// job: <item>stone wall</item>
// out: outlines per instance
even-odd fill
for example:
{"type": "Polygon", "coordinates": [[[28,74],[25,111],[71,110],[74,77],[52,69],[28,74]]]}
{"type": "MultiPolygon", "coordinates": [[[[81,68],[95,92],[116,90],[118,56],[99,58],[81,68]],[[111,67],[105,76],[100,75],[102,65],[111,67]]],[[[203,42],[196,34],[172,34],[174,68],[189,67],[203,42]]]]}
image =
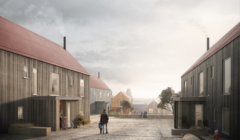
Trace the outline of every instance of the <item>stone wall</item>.
{"type": "MultiPolygon", "coordinates": [[[[173,119],[173,115],[147,115],[147,118],[153,118],[168,119],[173,119]]],[[[119,118],[141,118],[141,115],[136,114],[133,114],[129,115],[119,115],[119,118]]]]}

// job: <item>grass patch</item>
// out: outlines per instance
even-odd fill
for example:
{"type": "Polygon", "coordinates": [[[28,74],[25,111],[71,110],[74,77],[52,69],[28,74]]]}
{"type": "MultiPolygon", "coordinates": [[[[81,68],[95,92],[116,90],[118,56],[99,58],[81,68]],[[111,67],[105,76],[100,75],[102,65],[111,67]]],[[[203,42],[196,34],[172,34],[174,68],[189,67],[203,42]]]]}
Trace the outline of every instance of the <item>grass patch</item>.
{"type": "Polygon", "coordinates": [[[12,125],[11,123],[9,127],[20,128],[25,128],[32,127],[35,125],[32,123],[13,123],[12,125]]]}

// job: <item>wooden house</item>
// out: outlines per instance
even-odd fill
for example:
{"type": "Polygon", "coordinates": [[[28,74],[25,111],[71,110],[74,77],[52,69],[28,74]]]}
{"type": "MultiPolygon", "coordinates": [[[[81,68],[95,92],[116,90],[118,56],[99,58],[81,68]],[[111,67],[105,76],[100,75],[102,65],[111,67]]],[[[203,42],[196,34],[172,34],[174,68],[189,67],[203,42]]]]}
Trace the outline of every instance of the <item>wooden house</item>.
{"type": "Polygon", "coordinates": [[[98,76],[99,77],[92,75],[90,77],[90,114],[98,114],[100,110],[106,109],[104,110],[110,110],[111,106],[111,100],[112,92],[110,88],[100,79],[100,72],[98,76]]]}
{"type": "MultiPolygon", "coordinates": [[[[217,128],[220,136],[226,138],[230,140],[236,140],[240,139],[240,126],[239,128],[240,120],[240,96],[239,92],[240,78],[240,73],[239,75],[240,67],[240,23],[239,23],[234,27],[217,42],[209,49],[209,43],[207,43],[207,51],[184,73],[181,78],[181,97],[174,99],[175,106],[174,113],[174,127],[178,129],[179,123],[179,118],[183,116],[187,116],[187,120],[191,126],[196,126],[203,125],[203,121],[207,122],[210,129],[209,133],[213,134],[217,128]]],[[[206,42],[209,42],[208,38],[206,42]]]]}
{"type": "Polygon", "coordinates": [[[169,111],[164,109],[158,108],[157,109],[157,104],[158,106],[159,102],[155,100],[151,100],[153,101],[149,103],[146,107],[147,114],[152,115],[150,114],[155,115],[171,115],[173,114],[169,111]]]}
{"type": "Polygon", "coordinates": [[[0,127],[0,133],[7,133],[9,124],[14,123],[22,123],[26,122],[33,123],[37,126],[42,126],[51,127],[52,131],[60,130],[60,116],[65,116],[68,121],[73,121],[77,117],[79,113],[83,114],[85,119],[90,119],[90,110],[89,97],[90,88],[89,84],[90,77],[88,72],[84,68],[66,49],[66,45],[63,47],[36,34],[0,16],[0,127]]]}
{"type": "Polygon", "coordinates": [[[115,96],[112,98],[111,103],[111,108],[117,108],[122,107],[121,102],[124,100],[129,101],[131,104],[131,97],[130,97],[125,93],[121,91],[122,92],[120,92],[115,96]]]}

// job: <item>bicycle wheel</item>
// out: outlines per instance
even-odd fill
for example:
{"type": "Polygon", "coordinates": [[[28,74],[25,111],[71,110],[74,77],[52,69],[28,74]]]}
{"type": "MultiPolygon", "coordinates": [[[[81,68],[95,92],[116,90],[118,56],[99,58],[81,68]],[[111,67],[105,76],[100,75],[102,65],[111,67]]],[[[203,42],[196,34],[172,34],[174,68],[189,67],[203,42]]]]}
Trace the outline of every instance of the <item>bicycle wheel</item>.
{"type": "Polygon", "coordinates": [[[73,126],[73,122],[69,121],[65,124],[65,128],[68,129],[72,129],[74,125],[73,126]]]}

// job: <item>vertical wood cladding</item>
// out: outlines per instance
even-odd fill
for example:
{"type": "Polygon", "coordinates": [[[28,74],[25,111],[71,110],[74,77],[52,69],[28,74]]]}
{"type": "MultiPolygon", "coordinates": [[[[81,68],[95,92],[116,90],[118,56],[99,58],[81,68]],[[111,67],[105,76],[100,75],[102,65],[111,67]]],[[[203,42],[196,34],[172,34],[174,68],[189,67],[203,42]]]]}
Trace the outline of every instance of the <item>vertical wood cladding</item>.
{"type": "MultiPolygon", "coordinates": [[[[89,100],[90,99],[89,80],[90,79],[89,75],[84,74],[60,67],[40,61],[9,52],[0,49],[0,127],[0,133],[6,133],[8,128],[9,124],[13,123],[28,122],[32,122],[39,126],[51,126],[53,130],[58,130],[57,126],[59,126],[59,105],[58,100],[33,100],[32,97],[37,95],[33,95],[33,85],[32,74],[33,68],[37,68],[37,76],[38,80],[37,87],[38,96],[49,96],[50,92],[50,72],[57,73],[60,75],[60,96],[66,96],[66,75],[74,78],[74,84],[70,86],[70,81],[68,87],[68,96],[73,97],[80,97],[80,85],[79,80],[84,78],[84,96],[82,99],[83,104],[82,106],[84,112],[84,116],[86,119],[90,119],[90,115],[89,100]],[[23,78],[23,69],[24,65],[28,67],[29,74],[29,78],[23,78]],[[18,106],[23,106],[23,119],[18,119],[18,106]]],[[[71,102],[72,109],[71,120],[75,118],[79,112],[79,105],[80,101],[71,102]]]]}
{"type": "MultiPolygon", "coordinates": [[[[194,91],[196,96],[199,96],[199,73],[203,71],[204,73],[204,96],[207,97],[206,106],[206,111],[205,117],[207,118],[210,128],[209,132],[214,134],[214,130],[217,129],[219,130],[221,136],[230,139],[240,139],[240,131],[239,127],[240,121],[240,116],[239,114],[240,110],[240,106],[239,108],[240,102],[239,89],[240,83],[238,79],[240,78],[239,72],[240,70],[239,65],[240,67],[240,53],[239,48],[240,46],[239,41],[239,37],[238,37],[216,53],[206,60],[201,64],[186,75],[182,77],[182,81],[181,86],[183,92],[184,90],[184,81],[187,81],[191,83],[191,77],[195,76],[194,77],[194,85],[189,84],[187,84],[187,96],[184,91],[182,96],[186,97],[192,97],[195,95],[191,92],[194,91]],[[223,84],[224,68],[224,60],[231,57],[231,95],[223,95],[223,90],[224,82],[223,84]],[[230,131],[229,135],[222,133],[222,108],[230,108],[230,131]],[[214,75],[212,79],[210,73],[211,71],[211,66],[214,66],[214,75]],[[214,108],[216,108],[216,122],[213,121],[214,117],[214,108]]],[[[183,110],[183,114],[188,113],[183,110]]],[[[190,114],[187,115],[195,117],[190,114]]],[[[189,107],[188,111],[191,110],[189,107]]],[[[184,102],[183,105],[184,106],[184,102]]]]}

